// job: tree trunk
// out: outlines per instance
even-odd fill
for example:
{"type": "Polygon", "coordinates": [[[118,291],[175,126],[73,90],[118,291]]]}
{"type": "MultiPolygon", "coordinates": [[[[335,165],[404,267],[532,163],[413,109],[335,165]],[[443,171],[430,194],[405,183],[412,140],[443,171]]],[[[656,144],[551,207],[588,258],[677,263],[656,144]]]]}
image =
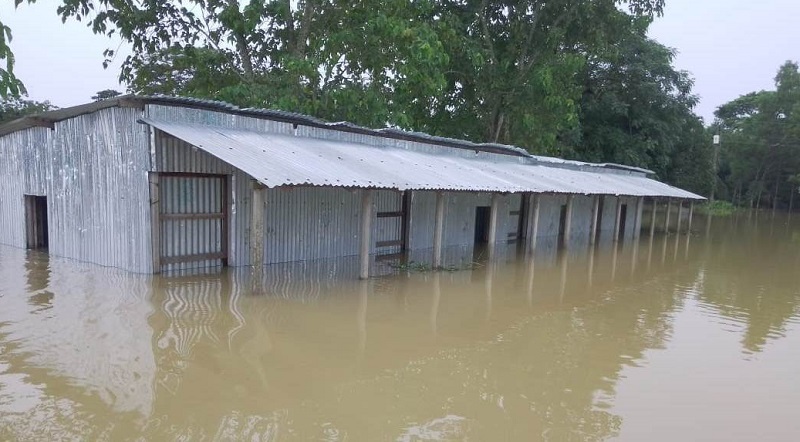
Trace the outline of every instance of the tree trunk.
{"type": "Polygon", "coordinates": [[[778,195],[779,185],[780,180],[779,179],[779,175],[776,179],[775,190],[773,195],[772,208],[773,216],[774,216],[777,206],[778,195]]]}
{"type": "MultiPolygon", "coordinates": [[[[244,75],[248,80],[253,78],[253,71],[252,56],[248,46],[247,37],[241,29],[235,27],[231,30],[235,41],[236,50],[241,60],[244,75]]],[[[239,8],[239,4],[237,0],[228,0],[228,7],[236,11],[238,15],[237,19],[243,23],[244,19],[239,8]]]]}
{"type": "Polygon", "coordinates": [[[307,46],[307,41],[310,34],[311,27],[311,23],[314,13],[315,6],[312,0],[305,0],[303,7],[303,14],[298,33],[296,37],[295,46],[293,52],[297,58],[304,58],[307,46]]]}

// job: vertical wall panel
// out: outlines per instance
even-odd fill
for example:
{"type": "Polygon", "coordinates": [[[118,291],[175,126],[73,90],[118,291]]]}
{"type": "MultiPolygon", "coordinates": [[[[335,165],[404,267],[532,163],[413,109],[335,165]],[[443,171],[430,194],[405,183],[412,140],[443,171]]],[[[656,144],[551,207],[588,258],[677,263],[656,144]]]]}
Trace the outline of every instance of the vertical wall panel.
{"type": "Polygon", "coordinates": [[[265,218],[265,263],[276,263],[356,255],[358,254],[359,216],[361,191],[338,188],[296,187],[268,189],[266,193],[265,218]]]}
{"type": "MultiPolygon", "coordinates": [[[[558,237],[560,222],[561,207],[566,203],[567,195],[557,195],[547,194],[540,197],[540,208],[538,229],[538,233],[537,237],[558,237]]],[[[537,239],[537,248],[540,242],[537,239]]]]}
{"type": "Polygon", "coordinates": [[[593,196],[581,195],[575,195],[573,199],[571,228],[570,241],[570,247],[576,247],[588,246],[591,226],[591,219],[593,200],[593,196]]]}
{"type": "Polygon", "coordinates": [[[135,122],[141,115],[140,110],[129,108],[109,108],[56,123],[50,135],[52,141],[44,146],[43,155],[47,160],[46,173],[46,191],[48,199],[49,252],[54,255],[140,272],[151,272],[149,205],[149,188],[147,174],[149,167],[148,128],[135,122]]]}
{"type": "Polygon", "coordinates": [[[162,175],[159,180],[160,196],[159,194],[160,244],[159,251],[162,263],[162,270],[169,271],[221,266],[222,262],[220,258],[174,262],[167,261],[200,255],[217,254],[224,252],[223,243],[225,236],[223,219],[206,217],[188,218],[174,218],[178,215],[203,215],[224,213],[228,211],[224,205],[227,177],[223,175],[198,176],[194,175],[162,175]]]}
{"type": "MultiPolygon", "coordinates": [[[[377,247],[376,244],[383,241],[397,241],[402,239],[402,217],[386,217],[380,218],[376,217],[373,222],[372,243],[372,253],[384,255],[387,254],[399,253],[402,249],[401,245],[377,247]]],[[[374,192],[374,213],[385,212],[402,212],[403,207],[402,202],[402,192],[391,190],[378,190],[374,192]]]]}
{"type": "Polygon", "coordinates": [[[228,262],[230,266],[238,266],[249,265],[249,237],[251,186],[252,179],[243,172],[199,149],[160,131],[156,131],[154,135],[155,143],[155,170],[161,172],[199,173],[227,175],[228,184],[227,188],[228,212],[228,262]]]}
{"type": "Polygon", "coordinates": [[[25,216],[23,195],[29,195],[48,196],[47,184],[50,178],[47,158],[48,146],[51,141],[50,136],[50,130],[45,128],[30,128],[0,137],[0,196],[0,243],[22,248],[26,246],[25,229],[25,216]]]}
{"type": "Polygon", "coordinates": [[[600,233],[598,239],[600,244],[605,244],[613,241],[614,230],[616,217],[616,208],[618,197],[606,195],[603,198],[602,216],[600,228],[600,233]]]}

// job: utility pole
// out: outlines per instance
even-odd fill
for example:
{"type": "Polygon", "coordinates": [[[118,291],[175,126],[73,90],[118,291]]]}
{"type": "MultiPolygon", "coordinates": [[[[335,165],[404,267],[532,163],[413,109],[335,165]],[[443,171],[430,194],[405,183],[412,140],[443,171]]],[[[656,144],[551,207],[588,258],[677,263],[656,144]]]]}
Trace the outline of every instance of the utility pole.
{"type": "Polygon", "coordinates": [[[720,141],[719,128],[718,129],[718,133],[714,135],[712,139],[714,151],[713,154],[713,175],[712,186],[710,195],[709,200],[709,204],[713,204],[715,197],[715,193],[717,185],[718,175],[718,162],[720,141]]]}

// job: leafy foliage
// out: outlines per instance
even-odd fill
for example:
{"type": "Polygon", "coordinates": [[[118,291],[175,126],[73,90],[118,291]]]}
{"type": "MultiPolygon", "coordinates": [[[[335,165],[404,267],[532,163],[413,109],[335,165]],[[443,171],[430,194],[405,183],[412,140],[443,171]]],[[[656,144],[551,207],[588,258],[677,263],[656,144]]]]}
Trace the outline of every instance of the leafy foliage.
{"type": "Polygon", "coordinates": [[[30,100],[18,99],[0,101],[0,124],[12,121],[25,116],[51,110],[56,109],[57,108],[47,101],[43,102],[39,102],[30,100]]]}
{"type": "Polygon", "coordinates": [[[95,93],[96,94],[90,98],[95,101],[100,101],[116,97],[122,95],[122,93],[116,90],[110,89],[105,89],[107,90],[102,90],[95,93]]]}
{"type": "Polygon", "coordinates": [[[723,195],[737,203],[760,207],[763,201],[772,206],[786,205],[797,191],[796,177],[800,174],[800,73],[797,63],[790,61],[781,66],[775,78],[775,90],[749,93],[719,107],[715,113],[717,118],[716,127],[722,136],[722,148],[719,181],[723,186],[723,195]]]}
{"type": "MultiPolygon", "coordinates": [[[[392,125],[454,137],[526,145],[537,151],[556,153],[560,133],[576,125],[581,87],[573,81],[585,60],[585,53],[604,43],[629,16],[619,10],[620,0],[572,0],[508,2],[429,0],[419,2],[362,0],[346,3],[302,0],[295,5],[287,0],[204,0],[131,3],[127,0],[64,0],[59,12],[63,18],[86,20],[95,33],[118,35],[131,44],[133,52],[123,65],[122,79],[129,83],[133,92],[177,94],[219,99],[246,106],[276,107],[336,120],[343,119],[371,126],[392,125]]],[[[625,2],[634,16],[650,17],[662,11],[664,0],[630,0],[625,2]]]]}
{"type": "Polygon", "coordinates": [[[11,29],[3,23],[0,19],[0,99],[6,99],[18,97],[26,92],[24,87],[20,80],[14,74],[14,56],[9,45],[12,39],[11,29]]]}
{"type": "Polygon", "coordinates": [[[707,173],[709,161],[702,122],[691,112],[698,99],[691,92],[693,82],[686,72],[676,70],[672,67],[673,51],[646,37],[647,21],[634,20],[627,23],[630,32],[622,33],[617,40],[602,51],[588,56],[586,66],[582,75],[584,88],[581,100],[580,117],[581,126],[578,140],[565,155],[570,157],[599,162],[613,162],[651,168],[658,176],[702,193],[710,177],[707,173]]]}
{"type": "MultiPolygon", "coordinates": [[[[62,0],[58,12],[64,19],[84,20],[94,33],[120,36],[133,50],[122,66],[121,77],[135,93],[176,95],[216,99],[243,106],[276,108],[375,127],[390,126],[476,141],[515,144],[534,152],[586,160],[624,163],[654,169],[660,177],[696,191],[705,191],[711,178],[705,129],[691,110],[696,101],[688,74],[672,68],[673,51],[646,37],[647,25],[663,10],[663,0],[534,0],[491,2],[487,0],[357,1],[287,0],[62,0]]],[[[105,51],[108,62],[115,51],[105,51]]]]}

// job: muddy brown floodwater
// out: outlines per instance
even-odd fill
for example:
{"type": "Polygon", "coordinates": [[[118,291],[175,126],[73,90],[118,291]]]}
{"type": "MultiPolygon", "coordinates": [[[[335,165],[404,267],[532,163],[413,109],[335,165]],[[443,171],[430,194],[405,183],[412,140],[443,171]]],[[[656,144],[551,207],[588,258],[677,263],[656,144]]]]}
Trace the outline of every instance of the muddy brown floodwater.
{"type": "Polygon", "coordinates": [[[637,244],[604,245],[595,252],[542,253],[534,260],[506,258],[468,270],[438,273],[401,271],[364,282],[337,276],[337,261],[269,267],[259,285],[246,269],[191,275],[143,276],[0,246],[0,440],[258,440],[262,441],[573,440],[798,440],[800,429],[800,226],[785,215],[762,214],[714,221],[709,234],[657,236],[651,241],[645,232],[637,244]]]}

